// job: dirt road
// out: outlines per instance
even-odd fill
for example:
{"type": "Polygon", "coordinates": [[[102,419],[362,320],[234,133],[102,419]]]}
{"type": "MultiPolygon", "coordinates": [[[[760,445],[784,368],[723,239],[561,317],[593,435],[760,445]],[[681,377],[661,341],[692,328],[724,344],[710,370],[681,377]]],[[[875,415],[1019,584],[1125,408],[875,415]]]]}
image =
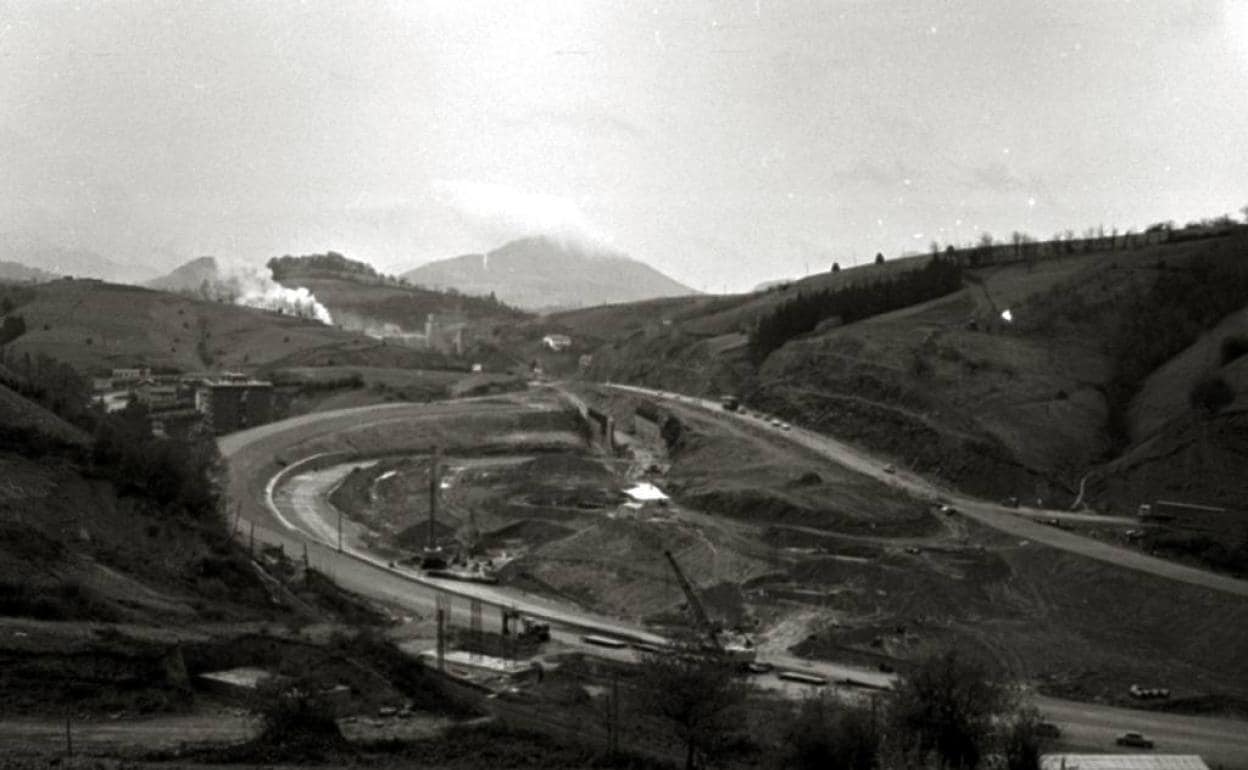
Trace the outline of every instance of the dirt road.
{"type": "Polygon", "coordinates": [[[710,411],[722,419],[749,423],[759,430],[774,432],[778,438],[792,441],[846,467],[921,497],[947,501],[961,513],[983,524],[1016,537],[1056,548],[1118,566],[1248,598],[1248,581],[1242,580],[1173,562],[1041,523],[1042,518],[1089,519],[1107,523],[1134,523],[1128,520],[1032,508],[1021,511],[963,495],[944,488],[922,477],[900,470],[888,472],[889,463],[831,437],[796,427],[785,431],[756,418],[724,410],[717,402],[678,394],[667,393],[629,385],[607,384],[612,388],[662,399],[710,411]]]}

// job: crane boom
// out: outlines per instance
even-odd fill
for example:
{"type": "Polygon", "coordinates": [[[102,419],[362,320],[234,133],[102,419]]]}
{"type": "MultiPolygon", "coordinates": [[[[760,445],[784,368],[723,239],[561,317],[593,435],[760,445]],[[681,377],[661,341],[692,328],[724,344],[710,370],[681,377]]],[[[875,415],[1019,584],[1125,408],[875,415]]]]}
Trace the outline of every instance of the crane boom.
{"type": "Polygon", "coordinates": [[[670,551],[665,550],[664,554],[669,562],[686,597],[691,611],[695,616],[697,621],[708,635],[715,646],[720,646],[716,631],[707,614],[692,585],[683,573],[674,557],[670,551]]]}

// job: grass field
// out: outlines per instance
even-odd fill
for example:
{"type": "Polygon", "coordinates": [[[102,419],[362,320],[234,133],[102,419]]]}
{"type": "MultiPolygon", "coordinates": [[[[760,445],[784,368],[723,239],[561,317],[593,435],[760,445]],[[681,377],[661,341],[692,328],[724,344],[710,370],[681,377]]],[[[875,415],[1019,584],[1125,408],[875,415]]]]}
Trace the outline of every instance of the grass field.
{"type": "Polygon", "coordinates": [[[361,344],[363,337],[315,322],[250,308],[194,300],[183,296],[135,287],[88,280],[61,280],[37,286],[35,298],[17,311],[25,318],[27,333],[9,345],[9,360],[20,360],[23,355],[43,353],[88,372],[135,366],[194,371],[216,368],[249,369],[310,350],[361,344]]]}

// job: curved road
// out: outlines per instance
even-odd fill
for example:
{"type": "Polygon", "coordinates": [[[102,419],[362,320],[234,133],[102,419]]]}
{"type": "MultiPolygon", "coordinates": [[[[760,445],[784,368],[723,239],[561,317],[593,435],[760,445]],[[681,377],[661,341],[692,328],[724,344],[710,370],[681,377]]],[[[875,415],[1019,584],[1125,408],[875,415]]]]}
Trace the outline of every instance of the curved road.
{"type": "Polygon", "coordinates": [[[1108,523],[1133,524],[1134,520],[1038,509],[1012,509],[945,489],[917,475],[900,470],[890,474],[884,469],[889,463],[836,439],[795,426],[785,432],[756,418],[724,410],[718,402],[621,384],[607,384],[608,387],[705,409],[724,419],[734,419],[751,424],[762,430],[774,431],[777,437],[790,440],[834,462],[920,497],[946,500],[962,514],[988,526],[1008,534],[1125,568],[1144,572],[1165,578],[1248,598],[1248,581],[1187,566],[1043,524],[1038,518],[1085,519],[1108,523]]]}
{"type": "MultiPolygon", "coordinates": [[[[522,611],[574,629],[574,634],[555,632],[560,639],[578,644],[580,632],[596,632],[637,641],[662,641],[634,624],[597,616],[505,588],[427,579],[415,573],[388,568],[387,563],[348,542],[342,554],[324,540],[336,515],[322,493],[283,489],[283,482],[297,474],[312,457],[289,463],[300,451],[299,445],[343,430],[388,423],[467,413],[481,409],[480,398],[429,404],[390,404],[306,415],[221,437],[218,444],[229,465],[228,491],[245,535],[253,524],[257,540],[285,547],[290,554],[308,553],[310,561],[347,590],[430,615],[438,604],[438,594],[460,597],[449,606],[456,624],[469,623],[468,598],[477,598],[483,605],[516,607],[522,611]]],[[[1048,718],[1064,728],[1063,744],[1094,750],[1111,750],[1113,736],[1136,728],[1157,739],[1162,751],[1193,751],[1230,767],[1248,768],[1248,726],[1244,722],[1152,713],[1044,698],[1034,699],[1048,718]]],[[[1038,542],[1063,543],[1082,554],[1086,544],[1103,545],[1017,516],[1005,509],[950,493],[909,474],[886,474],[881,462],[837,441],[795,428],[780,434],[851,468],[922,495],[942,495],[978,521],[1038,542]]],[[[1205,585],[1204,577],[1221,578],[1111,546],[1087,554],[1118,564],[1117,551],[1137,558],[1134,568],[1205,585]]],[[[786,656],[768,660],[782,667],[814,672],[833,680],[847,677],[876,684],[887,684],[887,676],[852,668],[786,656]]],[[[727,416],[714,402],[623,386],[612,386],[699,406],[727,416]]],[[[324,474],[310,477],[319,485],[330,486],[324,474]]],[[[601,651],[605,655],[630,657],[632,652],[601,651]]],[[[1242,581],[1231,581],[1233,593],[1240,593],[1242,581]]]]}

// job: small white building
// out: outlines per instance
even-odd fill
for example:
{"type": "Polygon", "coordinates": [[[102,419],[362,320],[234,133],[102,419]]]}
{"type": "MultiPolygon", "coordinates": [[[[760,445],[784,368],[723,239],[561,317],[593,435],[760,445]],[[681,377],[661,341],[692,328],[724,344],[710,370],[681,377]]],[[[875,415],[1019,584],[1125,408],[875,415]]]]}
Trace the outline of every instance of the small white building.
{"type": "Polygon", "coordinates": [[[642,509],[652,506],[666,507],[671,499],[664,492],[654,485],[648,482],[640,482],[623,491],[629,499],[629,503],[635,504],[631,507],[642,509]]]}
{"type": "Polygon", "coordinates": [[[133,383],[150,378],[151,372],[149,368],[114,368],[111,373],[111,378],[114,388],[122,384],[133,383]]]}

